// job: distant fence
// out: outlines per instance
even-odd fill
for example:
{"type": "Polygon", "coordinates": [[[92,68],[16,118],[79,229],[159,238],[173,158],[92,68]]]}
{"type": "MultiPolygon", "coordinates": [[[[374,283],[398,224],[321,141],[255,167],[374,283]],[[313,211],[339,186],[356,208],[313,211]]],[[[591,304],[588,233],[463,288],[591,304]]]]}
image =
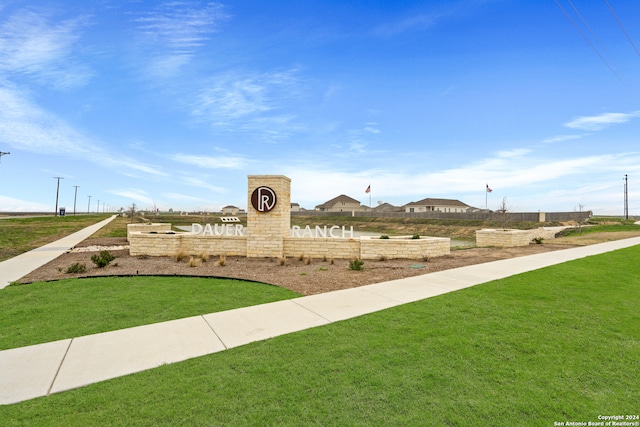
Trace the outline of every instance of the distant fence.
{"type": "Polygon", "coordinates": [[[437,211],[429,212],[388,212],[354,211],[331,212],[323,211],[292,211],[291,216],[322,216],[355,217],[402,218],[414,218],[435,219],[493,221],[522,222],[547,222],[570,221],[582,221],[591,217],[592,211],[572,212],[486,212],[460,213],[442,212],[437,211]]]}

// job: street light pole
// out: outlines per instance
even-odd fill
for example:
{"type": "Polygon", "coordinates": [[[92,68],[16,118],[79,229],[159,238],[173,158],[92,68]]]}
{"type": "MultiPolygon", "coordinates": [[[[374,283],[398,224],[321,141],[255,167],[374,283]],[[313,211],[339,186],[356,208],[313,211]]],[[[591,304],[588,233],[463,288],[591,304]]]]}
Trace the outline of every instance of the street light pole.
{"type": "Polygon", "coordinates": [[[88,195],[88,207],[87,214],[90,214],[90,201],[92,196],[90,195],[88,195]]]}
{"type": "Polygon", "coordinates": [[[76,206],[77,192],[77,188],[80,186],[74,186],[75,190],[74,197],[74,217],[76,214],[76,206]]]}
{"type": "Polygon", "coordinates": [[[57,184],[56,199],[55,216],[58,216],[58,203],[59,191],[59,187],[60,179],[65,179],[62,177],[54,177],[54,179],[57,179],[57,184]]]}

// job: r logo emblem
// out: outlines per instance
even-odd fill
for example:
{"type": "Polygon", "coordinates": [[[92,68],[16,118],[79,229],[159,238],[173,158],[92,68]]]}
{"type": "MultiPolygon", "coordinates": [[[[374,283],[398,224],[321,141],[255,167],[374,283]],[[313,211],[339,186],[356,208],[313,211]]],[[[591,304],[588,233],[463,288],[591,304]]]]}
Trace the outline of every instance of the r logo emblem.
{"type": "Polygon", "coordinates": [[[263,213],[271,211],[275,207],[277,200],[276,193],[272,189],[268,187],[263,186],[255,189],[252,194],[251,199],[252,206],[259,212],[263,213]]]}

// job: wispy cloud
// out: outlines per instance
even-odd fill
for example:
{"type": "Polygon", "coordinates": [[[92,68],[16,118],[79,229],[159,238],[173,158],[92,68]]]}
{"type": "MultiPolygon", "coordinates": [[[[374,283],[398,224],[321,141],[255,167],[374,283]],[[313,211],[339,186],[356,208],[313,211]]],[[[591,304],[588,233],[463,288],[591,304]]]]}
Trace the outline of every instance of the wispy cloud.
{"type": "Polygon", "coordinates": [[[20,92],[14,89],[0,86],[0,141],[10,146],[23,150],[41,154],[52,154],[82,159],[103,167],[123,173],[130,171],[137,171],[156,176],[165,175],[157,166],[146,164],[131,158],[107,151],[89,137],[69,126],[66,122],[34,105],[20,92]]]}
{"type": "Polygon", "coordinates": [[[179,193],[167,192],[166,193],[162,193],[162,196],[170,200],[180,201],[199,202],[209,202],[210,200],[206,198],[202,197],[191,196],[179,193]]]}
{"type": "Polygon", "coordinates": [[[337,170],[328,165],[325,169],[322,165],[292,165],[285,168],[284,173],[292,179],[292,200],[304,204],[317,204],[343,193],[365,201],[364,189],[371,183],[373,197],[396,200],[405,198],[401,203],[410,202],[409,197],[415,197],[416,193],[422,193],[422,197],[458,197],[465,194],[482,193],[485,183],[489,183],[497,194],[507,194],[515,189],[521,190],[529,186],[561,179],[582,182],[586,179],[592,179],[596,176],[605,176],[624,170],[629,170],[630,165],[640,164],[640,153],[627,153],[587,156],[563,159],[535,156],[528,150],[514,150],[506,152],[497,153],[489,157],[453,168],[418,171],[410,171],[382,169],[371,169],[354,171],[344,170],[337,170]]]}
{"type": "Polygon", "coordinates": [[[124,190],[107,190],[108,193],[126,198],[136,202],[143,203],[149,205],[154,205],[154,200],[149,196],[147,192],[142,190],[136,189],[126,189],[124,190]]]}
{"type": "Polygon", "coordinates": [[[11,16],[0,25],[0,73],[11,80],[18,76],[25,76],[34,78],[38,82],[60,88],[67,88],[85,85],[92,75],[92,71],[86,66],[76,62],[73,57],[73,48],[78,42],[82,28],[86,25],[86,19],[79,18],[62,21],[53,24],[48,21],[47,16],[27,10],[23,10],[11,16]]]}
{"type": "Polygon", "coordinates": [[[206,178],[199,178],[189,175],[185,175],[178,178],[178,179],[182,184],[193,187],[205,189],[217,193],[226,193],[227,191],[225,188],[211,184],[206,178]]]}
{"type": "Polygon", "coordinates": [[[88,139],[54,116],[42,110],[27,100],[19,91],[6,87],[0,87],[0,140],[11,145],[28,151],[63,154],[85,155],[92,151],[95,151],[88,139]]]}
{"type": "Polygon", "coordinates": [[[573,140],[580,139],[589,134],[574,134],[572,135],[560,135],[544,139],[542,142],[551,144],[552,143],[556,143],[573,140]]]}
{"type": "Polygon", "coordinates": [[[228,19],[229,15],[224,12],[222,5],[215,3],[204,3],[196,1],[172,1],[163,3],[135,20],[145,45],[153,51],[153,58],[151,68],[153,73],[158,77],[168,77],[174,75],[181,67],[190,62],[197,50],[207,42],[211,34],[219,31],[221,23],[228,19]]]}
{"type": "Polygon", "coordinates": [[[6,212],[22,212],[47,211],[51,209],[51,206],[40,203],[28,201],[10,197],[0,195],[0,210],[6,212]]]}
{"type": "Polygon", "coordinates": [[[247,162],[246,158],[234,156],[215,156],[176,154],[170,157],[176,161],[197,166],[202,168],[215,169],[238,169],[246,166],[247,162]]]}
{"type": "Polygon", "coordinates": [[[620,124],[625,123],[636,117],[640,117],[640,111],[629,113],[605,113],[600,115],[580,117],[564,124],[564,126],[574,129],[578,129],[590,131],[596,131],[604,129],[614,124],[620,124]]]}
{"type": "Polygon", "coordinates": [[[298,68],[279,72],[253,73],[236,75],[228,74],[212,77],[206,87],[200,90],[192,107],[192,115],[200,121],[211,124],[214,128],[234,132],[238,131],[258,133],[263,141],[277,142],[287,138],[293,133],[300,130],[299,126],[294,123],[296,118],[293,114],[284,112],[284,108],[293,105],[302,97],[301,82],[298,68]]]}

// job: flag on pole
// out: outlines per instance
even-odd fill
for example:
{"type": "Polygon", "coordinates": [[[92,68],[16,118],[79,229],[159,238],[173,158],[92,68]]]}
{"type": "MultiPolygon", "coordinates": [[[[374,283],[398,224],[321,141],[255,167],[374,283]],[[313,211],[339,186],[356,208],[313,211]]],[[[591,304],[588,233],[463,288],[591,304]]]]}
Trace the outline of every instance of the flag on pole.
{"type": "Polygon", "coordinates": [[[488,185],[487,183],[486,185],[486,191],[487,193],[491,193],[492,191],[492,190],[488,185]]]}
{"type": "Polygon", "coordinates": [[[370,193],[371,189],[370,188],[370,184],[365,191],[365,193],[370,193]]]}

